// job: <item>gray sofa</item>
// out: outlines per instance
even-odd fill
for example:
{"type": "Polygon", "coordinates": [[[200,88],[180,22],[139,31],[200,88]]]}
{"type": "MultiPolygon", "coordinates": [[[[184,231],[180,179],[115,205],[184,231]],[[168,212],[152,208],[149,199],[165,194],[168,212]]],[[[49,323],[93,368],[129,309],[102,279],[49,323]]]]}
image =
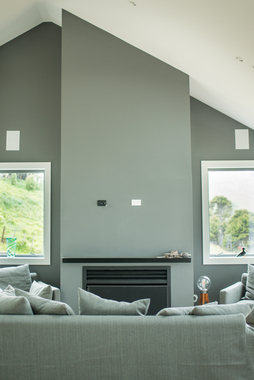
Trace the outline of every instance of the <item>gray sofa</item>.
{"type": "Polygon", "coordinates": [[[1,269],[0,283],[4,286],[8,284],[8,290],[2,291],[2,312],[0,316],[0,380],[159,380],[166,379],[179,380],[183,379],[208,380],[246,380],[254,378],[254,364],[253,360],[254,344],[254,309],[249,304],[221,305],[208,304],[203,306],[175,308],[167,308],[160,311],[157,316],[143,316],[147,311],[147,300],[140,300],[127,305],[110,300],[105,300],[82,289],[78,289],[80,313],[89,315],[74,315],[69,306],[60,302],[60,289],[53,288],[52,300],[43,298],[41,292],[49,291],[50,285],[40,287],[36,282],[34,290],[32,280],[38,281],[36,274],[30,274],[27,265],[15,268],[1,269]],[[25,300],[25,305],[29,305],[30,314],[24,315],[15,308],[8,314],[5,308],[18,300],[25,300]],[[131,310],[139,315],[126,315],[131,310]],[[107,315],[109,313],[120,313],[125,315],[107,315]],[[9,289],[11,284],[19,289],[9,289]],[[40,296],[35,292],[39,289],[40,296]]]}
{"type": "Polygon", "coordinates": [[[235,315],[203,316],[186,315],[165,317],[161,316],[101,316],[5,315],[0,315],[0,380],[155,380],[170,379],[175,380],[188,379],[217,380],[246,380],[254,378],[254,364],[253,360],[254,344],[254,330],[247,326],[243,314],[235,315]]]}
{"type": "MultiPolygon", "coordinates": [[[[239,302],[245,295],[246,290],[246,286],[248,275],[247,273],[243,273],[241,277],[241,281],[239,281],[221,290],[220,291],[220,304],[230,304],[239,302]]],[[[254,300],[253,303],[254,305],[254,300]]]]}

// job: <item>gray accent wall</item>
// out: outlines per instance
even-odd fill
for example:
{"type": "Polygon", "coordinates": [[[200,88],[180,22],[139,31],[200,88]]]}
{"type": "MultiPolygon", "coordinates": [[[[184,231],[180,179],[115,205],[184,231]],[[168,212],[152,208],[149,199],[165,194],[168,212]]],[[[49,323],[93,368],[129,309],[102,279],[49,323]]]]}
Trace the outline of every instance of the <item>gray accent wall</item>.
{"type": "Polygon", "coordinates": [[[202,219],[201,196],[201,160],[254,160],[254,131],[249,129],[250,150],[235,150],[235,129],[246,129],[247,127],[193,98],[191,98],[191,120],[192,162],[193,190],[193,225],[194,229],[193,233],[195,257],[194,264],[194,270],[195,292],[199,294],[196,284],[198,277],[202,275],[207,275],[212,280],[212,285],[209,291],[209,297],[210,301],[219,300],[219,290],[236,282],[240,281],[242,273],[247,271],[247,265],[203,265],[202,248],[202,219]]]}
{"type": "Polygon", "coordinates": [[[61,119],[61,28],[51,23],[43,23],[15,39],[0,47],[0,162],[39,162],[48,161],[52,163],[52,194],[51,243],[51,266],[31,266],[29,270],[38,272],[40,279],[56,286],[60,286],[60,195],[61,119]],[[6,151],[6,130],[20,130],[20,151],[6,151]]]}
{"type": "MultiPolygon", "coordinates": [[[[193,255],[191,146],[189,80],[187,75],[102,30],[63,10],[62,25],[62,113],[61,158],[61,256],[73,258],[88,257],[155,257],[171,250],[186,251],[193,255]],[[142,207],[131,207],[131,199],[141,199],[142,207]],[[97,200],[107,200],[107,207],[97,207],[97,200]]],[[[186,285],[187,303],[191,303],[193,298],[192,263],[188,268],[191,275],[186,277],[183,270],[183,281],[186,285]]],[[[72,280],[68,278],[67,285],[61,277],[63,298],[72,280]]],[[[66,272],[66,264],[62,264],[62,274],[66,272]]]]}

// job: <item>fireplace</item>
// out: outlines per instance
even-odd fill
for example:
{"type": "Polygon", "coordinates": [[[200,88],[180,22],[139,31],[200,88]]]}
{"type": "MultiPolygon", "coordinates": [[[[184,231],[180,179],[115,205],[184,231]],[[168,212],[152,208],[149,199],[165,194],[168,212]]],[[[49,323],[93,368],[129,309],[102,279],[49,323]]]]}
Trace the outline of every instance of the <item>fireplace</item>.
{"type": "Polygon", "coordinates": [[[154,315],[163,308],[171,306],[170,275],[170,267],[146,266],[109,266],[83,266],[83,289],[87,290],[103,298],[119,301],[123,301],[132,302],[138,299],[149,298],[151,299],[148,315],[154,315]]]}
{"type": "Polygon", "coordinates": [[[61,265],[61,293],[62,301],[68,303],[77,314],[78,312],[78,303],[77,288],[79,287],[90,291],[104,298],[114,299],[120,301],[131,301],[142,298],[151,298],[151,305],[149,309],[149,314],[156,314],[158,310],[166,307],[193,306],[194,281],[193,276],[193,266],[190,258],[181,259],[141,258],[101,258],[63,257],[61,265]]]}

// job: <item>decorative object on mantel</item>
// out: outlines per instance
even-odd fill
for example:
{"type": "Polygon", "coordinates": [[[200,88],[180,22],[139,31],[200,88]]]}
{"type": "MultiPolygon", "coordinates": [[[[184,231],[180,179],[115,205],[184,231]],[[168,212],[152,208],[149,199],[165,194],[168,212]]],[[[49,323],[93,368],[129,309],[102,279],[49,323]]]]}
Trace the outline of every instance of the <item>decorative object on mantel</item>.
{"type": "Polygon", "coordinates": [[[211,281],[209,277],[205,276],[200,276],[197,281],[197,287],[199,288],[200,292],[200,298],[199,305],[204,305],[205,303],[209,303],[208,290],[211,286],[211,281]]]}
{"type": "Polygon", "coordinates": [[[165,253],[163,256],[157,256],[157,258],[166,258],[170,259],[175,258],[191,258],[191,254],[187,253],[189,252],[184,252],[180,253],[176,250],[173,250],[170,252],[165,253]]]}

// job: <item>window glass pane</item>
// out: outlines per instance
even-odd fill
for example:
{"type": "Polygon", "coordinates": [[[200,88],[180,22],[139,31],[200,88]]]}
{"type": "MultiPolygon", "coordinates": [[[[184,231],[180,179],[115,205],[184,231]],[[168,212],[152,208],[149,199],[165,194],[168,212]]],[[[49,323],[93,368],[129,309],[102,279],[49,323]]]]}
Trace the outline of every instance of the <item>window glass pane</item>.
{"type": "Polygon", "coordinates": [[[244,250],[246,255],[253,255],[254,236],[254,199],[253,195],[254,181],[254,170],[208,170],[209,194],[209,220],[210,256],[219,256],[236,257],[240,252],[244,257],[244,250]]]}
{"type": "Polygon", "coordinates": [[[1,234],[0,251],[7,251],[7,238],[12,237],[16,237],[15,255],[44,255],[44,235],[43,231],[44,223],[44,172],[40,171],[30,172],[0,172],[0,230],[1,234]]]}
{"type": "Polygon", "coordinates": [[[203,264],[244,264],[253,263],[254,257],[254,194],[253,190],[254,186],[254,161],[201,161],[202,185],[202,217],[203,239],[203,264]]]}
{"type": "Polygon", "coordinates": [[[27,263],[34,265],[50,265],[51,231],[50,221],[51,219],[51,162],[13,162],[11,163],[0,163],[0,265],[8,265],[12,264],[17,265],[27,263]]]}

